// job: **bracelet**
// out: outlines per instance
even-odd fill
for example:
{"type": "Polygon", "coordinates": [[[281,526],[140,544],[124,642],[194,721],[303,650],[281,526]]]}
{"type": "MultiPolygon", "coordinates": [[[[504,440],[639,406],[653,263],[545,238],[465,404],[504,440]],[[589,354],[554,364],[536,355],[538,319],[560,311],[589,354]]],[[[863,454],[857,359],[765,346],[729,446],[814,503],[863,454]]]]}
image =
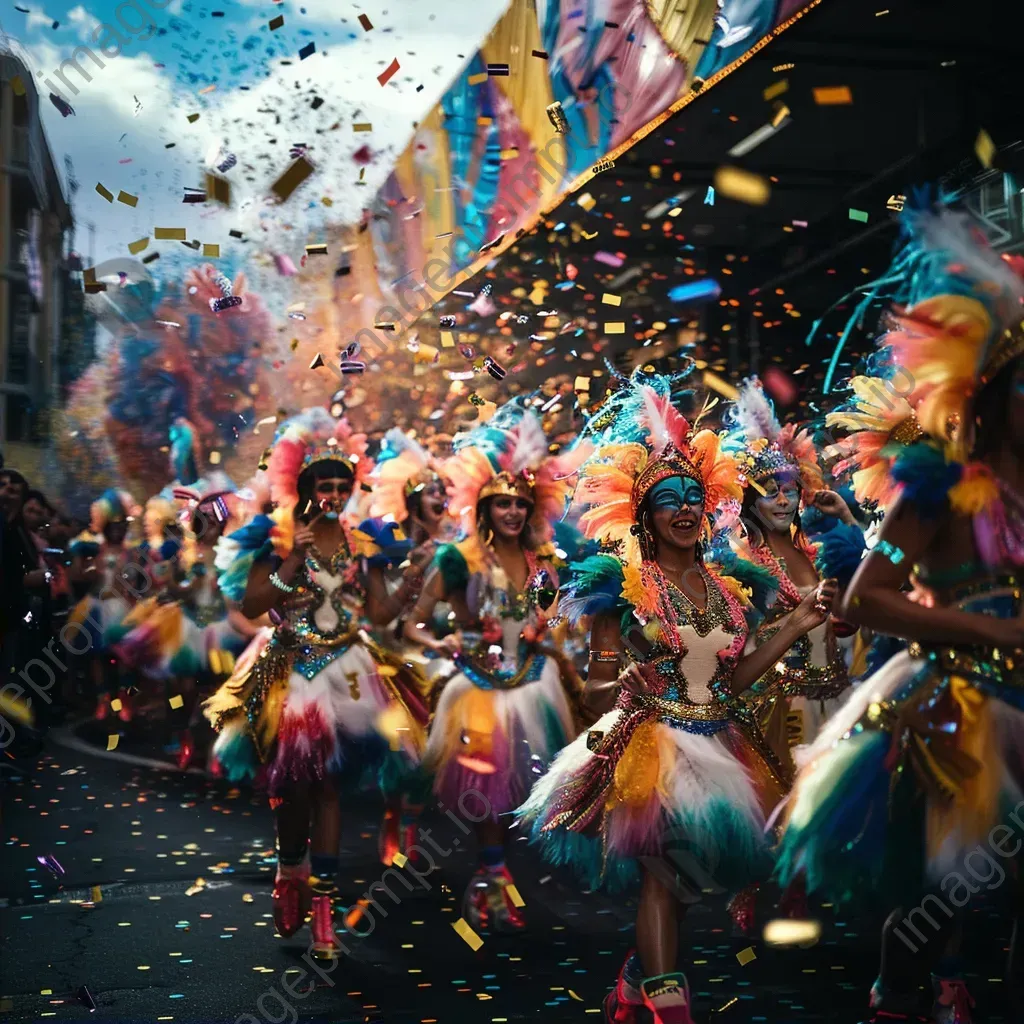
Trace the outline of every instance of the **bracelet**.
{"type": "Polygon", "coordinates": [[[619,652],[613,651],[598,650],[590,652],[590,660],[600,662],[616,663],[621,660],[621,656],[619,652]]]}
{"type": "Polygon", "coordinates": [[[280,577],[276,571],[275,571],[270,574],[269,579],[272,585],[283,592],[290,594],[295,592],[297,588],[284,582],[280,577]]]}
{"type": "Polygon", "coordinates": [[[894,565],[899,565],[905,557],[905,554],[901,548],[884,539],[879,541],[874,545],[874,550],[888,559],[894,565]]]}

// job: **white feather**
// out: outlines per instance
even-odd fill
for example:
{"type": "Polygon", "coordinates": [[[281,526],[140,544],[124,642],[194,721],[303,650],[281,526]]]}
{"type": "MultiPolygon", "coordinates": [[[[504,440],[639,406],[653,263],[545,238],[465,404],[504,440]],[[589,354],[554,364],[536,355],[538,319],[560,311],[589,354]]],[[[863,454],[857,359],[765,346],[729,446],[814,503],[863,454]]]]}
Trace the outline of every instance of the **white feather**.
{"type": "Polygon", "coordinates": [[[509,461],[509,470],[514,476],[526,470],[537,470],[548,454],[548,443],[540,421],[533,412],[528,412],[519,423],[509,461]]]}
{"type": "Polygon", "coordinates": [[[411,454],[421,466],[425,467],[429,465],[430,457],[427,451],[413,438],[397,427],[392,427],[385,434],[383,440],[396,455],[406,453],[411,454]]]}
{"type": "Polygon", "coordinates": [[[781,430],[781,426],[776,416],[771,402],[756,378],[750,378],[742,384],[732,409],[731,420],[744,434],[748,442],[763,438],[771,442],[777,438],[781,430]]]}

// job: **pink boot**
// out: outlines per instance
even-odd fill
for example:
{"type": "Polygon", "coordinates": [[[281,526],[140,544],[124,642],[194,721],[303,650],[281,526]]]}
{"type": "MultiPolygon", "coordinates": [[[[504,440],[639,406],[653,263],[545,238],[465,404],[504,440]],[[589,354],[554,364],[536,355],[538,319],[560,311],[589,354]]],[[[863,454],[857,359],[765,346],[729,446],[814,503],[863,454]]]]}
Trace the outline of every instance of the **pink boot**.
{"type": "Polygon", "coordinates": [[[279,934],[283,937],[288,938],[299,930],[311,908],[312,895],[309,882],[310,869],[308,860],[296,866],[279,866],[272,895],[274,924],[279,934]]]}
{"type": "Polygon", "coordinates": [[[975,1004],[962,979],[941,978],[933,975],[932,980],[934,995],[933,1014],[936,1024],[974,1024],[971,1011],[975,1004]]]}
{"type": "Polygon", "coordinates": [[[650,978],[643,982],[641,988],[643,1004],[653,1015],[653,1024],[693,1024],[690,1012],[690,996],[688,984],[684,975],[680,973],[672,973],[650,978]]]}
{"type": "Polygon", "coordinates": [[[333,916],[330,896],[322,895],[313,898],[312,905],[311,930],[313,934],[313,941],[310,952],[315,959],[324,960],[335,960],[341,955],[341,944],[337,937],[333,923],[333,916]]]}

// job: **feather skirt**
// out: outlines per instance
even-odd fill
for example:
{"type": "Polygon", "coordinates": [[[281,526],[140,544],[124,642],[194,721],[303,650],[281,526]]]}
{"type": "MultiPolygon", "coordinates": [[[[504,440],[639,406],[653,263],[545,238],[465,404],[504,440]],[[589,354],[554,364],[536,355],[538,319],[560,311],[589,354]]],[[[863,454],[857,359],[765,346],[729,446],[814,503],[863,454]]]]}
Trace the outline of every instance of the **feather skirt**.
{"type": "Polygon", "coordinates": [[[477,806],[483,806],[490,821],[513,810],[521,803],[553,757],[575,733],[573,718],[556,660],[547,657],[538,679],[508,690],[479,688],[461,671],[445,684],[432,724],[424,760],[425,768],[434,774],[434,792],[448,807],[457,807],[467,793],[476,794],[477,806]]]}

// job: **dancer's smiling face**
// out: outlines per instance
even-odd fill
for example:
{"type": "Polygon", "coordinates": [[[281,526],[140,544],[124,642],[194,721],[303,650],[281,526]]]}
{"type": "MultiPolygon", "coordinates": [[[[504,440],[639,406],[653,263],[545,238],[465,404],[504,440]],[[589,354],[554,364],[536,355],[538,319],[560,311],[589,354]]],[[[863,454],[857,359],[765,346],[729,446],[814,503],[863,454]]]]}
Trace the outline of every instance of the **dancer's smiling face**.
{"type": "Polygon", "coordinates": [[[793,477],[785,476],[777,476],[769,479],[763,485],[766,494],[756,497],[754,504],[758,512],[761,524],[767,529],[777,532],[789,532],[794,522],[799,508],[800,490],[799,481],[793,477]]]}
{"type": "Polygon", "coordinates": [[[486,516],[496,536],[510,540],[519,538],[523,533],[533,507],[531,503],[524,498],[505,495],[498,495],[488,499],[489,505],[486,511],[486,516]]]}
{"type": "Polygon", "coordinates": [[[447,509],[447,495],[443,482],[435,477],[412,497],[413,507],[409,510],[427,526],[433,526],[441,522],[447,509]],[[418,511],[415,506],[418,498],[418,511]]]}
{"type": "Polygon", "coordinates": [[[704,519],[704,490],[702,484],[691,477],[677,476],[662,481],[654,486],[647,498],[652,530],[657,544],[686,549],[694,547],[700,538],[704,519]]]}

